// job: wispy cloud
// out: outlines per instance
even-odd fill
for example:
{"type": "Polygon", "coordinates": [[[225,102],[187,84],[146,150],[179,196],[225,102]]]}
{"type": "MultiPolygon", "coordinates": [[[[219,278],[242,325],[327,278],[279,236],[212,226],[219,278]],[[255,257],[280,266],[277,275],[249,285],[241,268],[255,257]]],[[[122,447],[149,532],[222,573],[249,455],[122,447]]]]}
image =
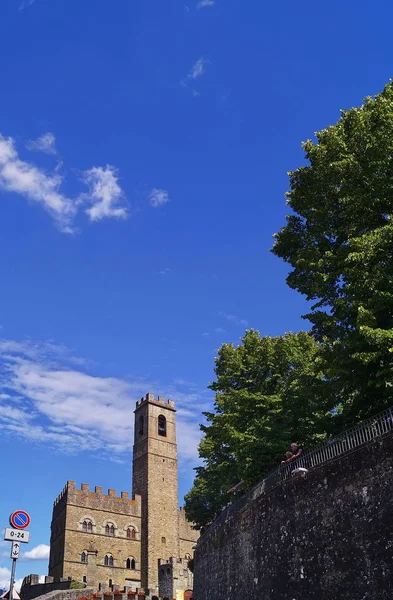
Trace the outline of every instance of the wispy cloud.
{"type": "Polygon", "coordinates": [[[171,271],[171,269],[169,268],[165,268],[161,270],[159,271],[161,272],[159,272],[161,276],[165,276],[169,274],[171,271]]]}
{"type": "Polygon", "coordinates": [[[12,138],[5,138],[0,133],[0,189],[20,194],[26,197],[30,200],[40,203],[52,216],[62,231],[68,232],[72,232],[71,222],[76,213],[75,203],[69,198],[62,194],[60,190],[63,180],[61,176],[56,173],[48,175],[35,166],[20,159],[16,150],[12,138]]]}
{"type": "MultiPolygon", "coordinates": [[[[0,189],[18,194],[25,198],[40,204],[52,217],[61,231],[72,234],[75,230],[73,223],[79,208],[84,204],[91,205],[85,211],[91,221],[96,221],[106,218],[127,218],[127,211],[124,205],[124,193],[118,183],[118,175],[116,169],[109,165],[105,167],[94,167],[84,172],[81,179],[89,186],[89,191],[71,199],[60,191],[64,179],[58,172],[61,164],[50,173],[44,171],[32,163],[20,159],[13,139],[4,137],[0,133],[0,189]]],[[[30,142],[37,149],[53,153],[55,141],[53,134],[46,134],[34,142],[30,142]]]]}
{"type": "Polygon", "coordinates": [[[192,94],[195,98],[196,97],[200,96],[200,92],[193,87],[193,82],[201,77],[205,72],[208,61],[204,57],[200,57],[194,64],[191,69],[186,78],[181,81],[181,85],[185,88],[191,88],[192,94]]]}
{"type": "Polygon", "coordinates": [[[0,340],[0,385],[4,393],[0,399],[0,425],[3,435],[7,434],[43,444],[65,454],[88,452],[98,457],[107,456],[108,450],[115,460],[125,460],[132,448],[133,424],[133,411],[136,401],[148,391],[158,390],[163,395],[174,399],[179,410],[178,422],[179,459],[184,462],[190,461],[195,464],[198,455],[197,448],[200,438],[199,423],[201,419],[201,395],[194,388],[185,389],[175,384],[165,385],[139,378],[125,379],[93,375],[75,365],[87,365],[85,360],[76,358],[62,346],[10,340],[0,340]]]}
{"type": "Polygon", "coordinates": [[[248,325],[248,321],[244,319],[238,317],[238,316],[226,313],[222,311],[219,311],[218,316],[237,325],[247,327],[248,325]]]}
{"type": "Polygon", "coordinates": [[[212,0],[200,0],[197,5],[197,8],[200,9],[206,7],[210,7],[214,5],[216,1],[212,0]]]}
{"type": "Polygon", "coordinates": [[[164,205],[169,202],[169,195],[167,191],[163,189],[154,188],[151,192],[149,196],[150,205],[156,208],[164,205]]]}
{"type": "Polygon", "coordinates": [[[225,333],[226,331],[225,329],[218,327],[217,329],[216,327],[214,331],[217,333],[225,333]]]}
{"type": "Polygon", "coordinates": [[[205,71],[207,62],[202,56],[201,58],[196,61],[188,75],[188,79],[192,79],[194,80],[202,76],[205,71]]]}
{"type": "Polygon", "coordinates": [[[82,179],[90,188],[89,193],[82,196],[85,200],[91,204],[90,208],[86,209],[86,213],[92,221],[102,220],[104,218],[127,218],[127,211],[125,207],[120,205],[124,198],[124,194],[118,183],[118,175],[117,170],[112,166],[108,165],[105,167],[94,167],[84,172],[82,179]]]}
{"type": "Polygon", "coordinates": [[[39,151],[49,154],[54,155],[57,153],[55,145],[56,141],[54,133],[47,132],[35,140],[31,140],[26,143],[26,147],[28,150],[39,151]]]}
{"type": "Polygon", "coordinates": [[[21,11],[30,6],[34,4],[35,2],[35,0],[23,0],[19,6],[19,11],[21,11]]]}

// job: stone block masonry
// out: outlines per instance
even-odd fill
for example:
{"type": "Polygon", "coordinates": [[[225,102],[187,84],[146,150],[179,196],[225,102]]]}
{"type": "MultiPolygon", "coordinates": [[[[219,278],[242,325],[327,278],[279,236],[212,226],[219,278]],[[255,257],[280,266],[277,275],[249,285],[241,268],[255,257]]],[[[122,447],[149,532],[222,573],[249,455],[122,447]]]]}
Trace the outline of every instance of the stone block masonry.
{"type": "Polygon", "coordinates": [[[393,437],[391,433],[378,441],[367,444],[309,471],[306,478],[298,477],[286,481],[264,494],[255,491],[227,509],[199,540],[195,554],[194,575],[194,600],[236,600],[243,598],[250,600],[386,600],[393,598],[393,437]]]}
{"type": "Polygon", "coordinates": [[[49,563],[49,574],[57,580],[67,577],[93,585],[111,580],[112,584],[140,586],[140,543],[141,521],[141,498],[137,495],[134,500],[129,499],[127,492],[122,492],[118,498],[115,490],[109,489],[107,494],[103,494],[101,486],[90,492],[88,484],[82,484],[81,489],[76,489],[74,481],[68,481],[66,487],[54,503],[51,531],[51,547],[49,563]],[[131,537],[127,537],[127,529],[133,532],[131,537]]]}
{"type": "Polygon", "coordinates": [[[178,519],[178,479],[176,429],[176,413],[173,401],[167,402],[162,398],[148,394],[136,404],[135,415],[134,445],[133,458],[133,491],[142,497],[142,529],[144,533],[141,546],[141,582],[143,588],[158,591],[158,559],[167,559],[177,555],[179,548],[178,519]]]}
{"type": "MultiPolygon", "coordinates": [[[[187,521],[183,510],[178,508],[178,483],[175,403],[171,401],[149,393],[136,403],[135,416],[133,465],[133,489],[134,499],[130,499],[127,492],[121,492],[119,498],[112,488],[104,495],[102,487],[96,486],[92,492],[85,482],[77,489],[74,481],[69,481],[54,503],[51,530],[51,541],[49,573],[56,581],[68,577],[100,589],[123,587],[135,590],[143,588],[145,592],[158,593],[158,570],[159,560],[189,560],[198,534],[187,521]]],[[[190,574],[184,575],[187,567],[183,567],[180,579],[177,570],[173,570],[173,579],[179,584],[189,586],[190,574]]]]}

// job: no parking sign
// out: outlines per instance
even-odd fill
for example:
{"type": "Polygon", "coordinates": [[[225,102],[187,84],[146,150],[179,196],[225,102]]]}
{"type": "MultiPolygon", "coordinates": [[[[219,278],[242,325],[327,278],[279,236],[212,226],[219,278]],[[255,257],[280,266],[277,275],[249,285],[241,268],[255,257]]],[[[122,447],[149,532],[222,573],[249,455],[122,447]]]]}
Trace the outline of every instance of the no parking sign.
{"type": "Polygon", "coordinates": [[[17,510],[12,513],[9,520],[10,524],[13,528],[20,529],[24,529],[28,527],[30,523],[31,520],[29,514],[25,511],[21,510],[17,510]]]}

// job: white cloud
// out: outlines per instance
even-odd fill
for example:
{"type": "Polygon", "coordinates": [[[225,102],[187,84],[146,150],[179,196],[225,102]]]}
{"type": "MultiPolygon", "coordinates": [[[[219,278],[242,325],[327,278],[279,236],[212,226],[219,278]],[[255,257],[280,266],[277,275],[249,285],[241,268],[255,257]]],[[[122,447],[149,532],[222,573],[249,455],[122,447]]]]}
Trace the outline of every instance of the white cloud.
{"type": "Polygon", "coordinates": [[[226,331],[225,329],[218,327],[219,328],[215,328],[215,332],[218,333],[225,333],[226,331]]]}
{"type": "Polygon", "coordinates": [[[196,61],[191,70],[188,76],[189,79],[193,79],[194,80],[200,77],[205,71],[205,69],[207,62],[202,56],[201,58],[196,61]]]}
{"type": "Polygon", "coordinates": [[[53,133],[47,132],[39,137],[37,140],[27,142],[26,147],[30,150],[36,151],[40,151],[45,153],[55,155],[56,153],[55,141],[55,137],[53,133]]]}
{"type": "Polygon", "coordinates": [[[219,311],[218,315],[223,318],[237,325],[239,325],[247,327],[248,325],[248,321],[244,319],[237,317],[236,315],[228,314],[222,311],[219,311]]]}
{"type": "Polygon", "coordinates": [[[214,5],[215,3],[215,1],[213,0],[200,0],[197,5],[197,7],[198,9],[206,7],[210,7],[214,5]]]}
{"type": "Polygon", "coordinates": [[[127,218],[127,209],[119,204],[124,198],[124,194],[118,183],[118,175],[117,170],[112,166],[108,165],[105,167],[94,167],[88,170],[83,173],[83,180],[90,188],[89,193],[82,196],[81,198],[87,201],[91,204],[90,208],[86,209],[86,213],[92,221],[97,221],[107,217],[122,218],[127,218]]]}
{"type": "Polygon", "coordinates": [[[40,203],[52,216],[63,231],[68,232],[72,232],[71,222],[76,212],[76,209],[73,201],[59,192],[63,180],[61,176],[57,174],[47,175],[35,166],[27,162],[20,160],[16,151],[12,138],[5,138],[0,133],[0,189],[20,194],[26,197],[30,200],[40,203]]]}
{"type": "Polygon", "coordinates": [[[165,268],[159,271],[160,275],[164,276],[168,275],[171,271],[171,269],[169,268],[165,268]]]}
{"type": "Polygon", "coordinates": [[[40,544],[39,545],[32,549],[26,552],[22,552],[21,558],[25,559],[34,560],[41,560],[49,558],[50,545],[40,544]]]}
{"type": "MultiPolygon", "coordinates": [[[[4,589],[9,590],[10,582],[11,572],[8,568],[4,567],[0,567],[0,589],[4,589]]],[[[23,578],[19,578],[21,579],[15,580],[15,588],[18,593],[23,582],[23,578]]]]}
{"type": "Polygon", "coordinates": [[[137,400],[150,390],[160,391],[162,396],[174,398],[179,411],[177,424],[180,461],[195,461],[198,455],[197,448],[200,437],[199,424],[201,417],[201,394],[197,394],[194,387],[182,392],[177,386],[164,385],[138,378],[131,380],[93,375],[77,368],[76,365],[86,366],[86,361],[75,359],[63,346],[57,347],[51,343],[42,345],[28,341],[0,340],[0,387],[5,391],[4,398],[0,398],[0,426],[2,433],[45,444],[59,452],[68,453],[89,452],[97,456],[107,456],[108,450],[115,460],[121,461],[124,454],[131,452],[133,437],[133,411],[137,400]],[[8,395],[17,394],[20,399],[17,405],[11,405],[8,395]],[[187,409],[187,413],[182,414],[181,409],[187,409]]]}
{"type": "MultiPolygon", "coordinates": [[[[58,165],[53,172],[48,174],[36,166],[19,158],[13,139],[3,137],[0,133],[0,189],[19,194],[28,199],[39,203],[55,220],[62,232],[74,233],[73,221],[80,206],[85,203],[91,206],[85,210],[91,221],[96,221],[106,218],[127,218],[127,209],[120,204],[124,199],[124,193],[118,183],[118,175],[116,169],[109,165],[105,167],[93,167],[83,173],[83,180],[89,187],[89,192],[72,199],[62,194],[60,189],[64,179],[58,172],[62,165],[58,165]]],[[[54,148],[54,135],[52,145],[50,134],[46,134],[31,144],[40,145],[41,150],[54,148]]]]}
{"type": "Polygon", "coordinates": [[[154,188],[151,192],[149,198],[151,206],[156,207],[162,206],[169,202],[169,196],[167,191],[162,189],[154,188]]]}

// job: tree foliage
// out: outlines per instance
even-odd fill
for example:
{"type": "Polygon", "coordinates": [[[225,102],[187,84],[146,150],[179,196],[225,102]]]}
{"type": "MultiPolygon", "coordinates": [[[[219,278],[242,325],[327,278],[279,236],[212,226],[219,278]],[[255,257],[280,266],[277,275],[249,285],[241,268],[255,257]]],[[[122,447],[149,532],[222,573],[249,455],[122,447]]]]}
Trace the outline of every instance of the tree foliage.
{"type": "Polygon", "coordinates": [[[308,446],[338,429],[370,416],[391,405],[393,384],[393,83],[389,83],[379,95],[367,98],[361,107],[342,112],[338,123],[317,133],[315,141],[308,140],[303,145],[308,163],[290,174],[290,190],[287,195],[292,214],[287,217],[287,223],[275,237],[273,252],[291,265],[292,269],[287,279],[288,285],[305,295],[312,304],[309,314],[303,316],[312,323],[311,333],[288,334],[276,338],[262,337],[254,330],[247,331],[238,347],[225,343],[220,350],[215,366],[216,380],[210,386],[215,393],[215,412],[205,414],[207,424],[201,427],[204,433],[199,452],[205,464],[198,468],[194,486],[186,498],[186,512],[199,527],[210,523],[228,502],[227,489],[243,479],[247,490],[279,463],[289,443],[294,440],[308,446]]]}
{"type": "Polygon", "coordinates": [[[306,317],[312,324],[312,332],[320,344],[322,365],[326,375],[325,393],[336,400],[341,407],[347,424],[376,413],[391,404],[392,397],[393,337],[393,84],[389,83],[379,95],[367,98],[361,107],[343,111],[337,124],[317,133],[315,143],[309,140],[303,144],[309,164],[290,173],[290,190],[288,194],[288,203],[294,213],[287,217],[287,224],[276,236],[273,252],[294,267],[287,279],[287,284],[315,302],[306,317]]]}
{"type": "Polygon", "coordinates": [[[219,351],[215,369],[216,379],[210,386],[215,393],[215,412],[205,414],[208,424],[201,426],[204,435],[199,450],[205,466],[197,468],[197,474],[193,488],[186,497],[186,509],[188,517],[200,526],[209,523],[230,500],[226,490],[241,480],[245,480],[245,490],[249,488],[279,464],[292,441],[297,441],[308,446],[318,440],[329,422],[329,413],[320,394],[322,376],[316,360],[318,345],[310,334],[304,332],[287,334],[280,337],[261,337],[257,331],[248,330],[237,347],[225,343],[219,351]]]}

